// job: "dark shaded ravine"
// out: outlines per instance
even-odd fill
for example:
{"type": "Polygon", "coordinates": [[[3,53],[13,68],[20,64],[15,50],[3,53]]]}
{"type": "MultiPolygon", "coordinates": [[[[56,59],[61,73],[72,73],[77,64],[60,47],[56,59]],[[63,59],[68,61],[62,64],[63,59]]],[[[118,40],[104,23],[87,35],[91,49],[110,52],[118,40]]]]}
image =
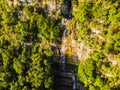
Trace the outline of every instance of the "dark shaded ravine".
{"type": "Polygon", "coordinates": [[[76,65],[68,64],[66,64],[66,67],[64,71],[59,68],[59,63],[55,63],[53,64],[54,68],[54,90],[84,90],[84,86],[79,80],[77,76],[77,72],[74,70],[78,67],[76,65]],[[73,79],[73,74],[75,79],[74,81],[73,79]],[[74,86],[75,83],[76,86],[74,86]],[[74,89],[72,88],[75,87],[74,89]]]}

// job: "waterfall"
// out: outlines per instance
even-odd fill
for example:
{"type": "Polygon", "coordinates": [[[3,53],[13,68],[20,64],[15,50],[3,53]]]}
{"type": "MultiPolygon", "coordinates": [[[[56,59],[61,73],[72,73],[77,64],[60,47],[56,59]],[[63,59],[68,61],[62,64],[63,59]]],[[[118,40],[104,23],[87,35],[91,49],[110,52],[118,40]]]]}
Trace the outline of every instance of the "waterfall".
{"type": "MultiPolygon", "coordinates": [[[[65,71],[66,70],[65,66],[66,68],[66,58],[65,53],[67,48],[66,45],[66,37],[67,29],[65,27],[63,34],[62,45],[60,51],[60,60],[59,67],[60,65],[60,70],[65,71]]],[[[74,72],[72,72],[72,83],[73,81],[72,89],[75,90],[76,90],[76,80],[74,72]]]]}
{"type": "Polygon", "coordinates": [[[63,36],[65,39],[67,30],[66,27],[63,33],[63,36]]]}
{"type": "Polygon", "coordinates": [[[72,17],[72,7],[71,4],[68,10],[68,18],[71,19],[72,17]]]}
{"type": "Polygon", "coordinates": [[[63,37],[62,44],[60,51],[61,55],[60,53],[60,70],[63,70],[64,72],[65,68],[66,58],[65,53],[67,48],[66,45],[66,34],[67,30],[66,27],[63,33],[63,37]]]}
{"type": "Polygon", "coordinates": [[[76,81],[74,73],[73,72],[72,78],[73,86],[73,90],[76,90],[76,81]]]}

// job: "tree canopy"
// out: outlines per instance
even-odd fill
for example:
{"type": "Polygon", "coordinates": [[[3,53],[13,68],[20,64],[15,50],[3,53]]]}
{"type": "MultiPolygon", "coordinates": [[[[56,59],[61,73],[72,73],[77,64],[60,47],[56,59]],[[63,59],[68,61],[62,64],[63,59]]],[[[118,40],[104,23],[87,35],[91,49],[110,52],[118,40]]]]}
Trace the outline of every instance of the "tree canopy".
{"type": "Polygon", "coordinates": [[[115,90],[120,88],[119,86],[120,84],[120,77],[119,79],[120,74],[119,72],[120,68],[119,67],[120,63],[119,62],[120,44],[119,36],[120,30],[119,9],[120,11],[119,5],[120,5],[119,1],[111,0],[98,0],[100,1],[92,0],[93,1],[89,0],[82,1],[84,0],[78,0],[78,3],[76,11],[73,11],[73,14],[75,18],[76,22],[79,27],[77,37],[78,35],[79,41],[79,42],[83,41],[86,46],[92,49],[92,52],[89,53],[89,57],[88,58],[84,60],[80,60],[80,63],[78,69],[78,75],[80,79],[85,85],[87,89],[92,90],[115,90]]]}
{"type": "Polygon", "coordinates": [[[52,44],[54,41],[57,36],[58,38],[61,28],[61,27],[56,20],[52,20],[48,17],[44,17],[43,14],[42,14],[37,11],[41,10],[40,9],[39,6],[35,6],[27,5],[23,6],[20,2],[15,6],[14,7],[14,2],[10,0],[4,0],[0,1],[0,89],[3,90],[52,90],[53,78],[51,66],[51,62],[50,60],[53,53],[51,49],[52,44]],[[5,5],[8,4],[8,6],[5,5]],[[39,9],[39,10],[37,10],[35,9],[39,9]]]}

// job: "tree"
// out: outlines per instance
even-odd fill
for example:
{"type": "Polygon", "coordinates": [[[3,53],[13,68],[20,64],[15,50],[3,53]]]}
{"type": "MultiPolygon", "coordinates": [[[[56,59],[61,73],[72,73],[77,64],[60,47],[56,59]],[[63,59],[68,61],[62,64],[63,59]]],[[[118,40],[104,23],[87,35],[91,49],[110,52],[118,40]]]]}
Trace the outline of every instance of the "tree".
{"type": "MultiPolygon", "coordinates": [[[[42,16],[44,13],[39,12],[35,9],[40,9],[39,5],[27,5],[23,6],[23,5],[19,3],[15,6],[11,7],[10,6],[15,2],[10,0],[6,1],[7,0],[1,0],[0,3],[0,30],[0,89],[2,90],[6,89],[7,90],[51,90],[53,86],[53,79],[51,67],[51,56],[53,55],[53,51],[51,50],[52,44],[56,37],[58,37],[60,33],[61,27],[57,20],[52,20],[51,18],[42,16]],[[8,5],[8,7],[5,6],[8,5]]],[[[40,0],[39,0],[38,3],[42,1],[40,0]]]]}
{"type": "Polygon", "coordinates": [[[112,0],[108,1],[104,0],[95,1],[97,0],[90,1],[92,0],[88,0],[82,1],[84,0],[78,0],[78,5],[75,11],[73,11],[73,14],[76,21],[76,25],[78,26],[77,31],[78,32],[77,36],[80,42],[84,42],[85,45],[93,50],[93,52],[90,52],[88,58],[84,60],[81,60],[79,65],[78,68],[78,74],[79,78],[85,85],[88,89],[95,90],[93,89],[100,90],[104,90],[106,87],[106,90],[115,89],[119,89],[119,83],[120,79],[118,77],[120,74],[118,73],[120,68],[118,67],[120,63],[117,62],[120,60],[118,60],[120,44],[119,45],[120,40],[119,36],[120,30],[119,25],[120,27],[119,12],[119,2],[117,1],[112,0]],[[87,32],[91,31],[90,32],[90,33],[87,32]]]}

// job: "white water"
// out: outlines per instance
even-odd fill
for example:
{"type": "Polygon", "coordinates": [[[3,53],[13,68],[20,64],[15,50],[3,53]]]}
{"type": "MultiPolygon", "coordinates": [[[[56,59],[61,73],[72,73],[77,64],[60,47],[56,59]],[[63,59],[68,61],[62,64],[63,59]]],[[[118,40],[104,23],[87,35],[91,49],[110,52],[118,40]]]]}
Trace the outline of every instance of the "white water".
{"type": "Polygon", "coordinates": [[[63,36],[65,39],[67,30],[66,27],[63,33],[63,36]]]}
{"type": "Polygon", "coordinates": [[[60,52],[61,53],[60,56],[60,70],[63,70],[64,72],[65,68],[66,56],[65,57],[66,48],[67,48],[65,44],[66,44],[66,37],[65,39],[67,30],[66,27],[63,33],[63,37],[62,44],[60,52]]]}
{"type": "Polygon", "coordinates": [[[76,90],[76,81],[74,73],[73,73],[72,77],[73,85],[73,90],[76,90]]]}

